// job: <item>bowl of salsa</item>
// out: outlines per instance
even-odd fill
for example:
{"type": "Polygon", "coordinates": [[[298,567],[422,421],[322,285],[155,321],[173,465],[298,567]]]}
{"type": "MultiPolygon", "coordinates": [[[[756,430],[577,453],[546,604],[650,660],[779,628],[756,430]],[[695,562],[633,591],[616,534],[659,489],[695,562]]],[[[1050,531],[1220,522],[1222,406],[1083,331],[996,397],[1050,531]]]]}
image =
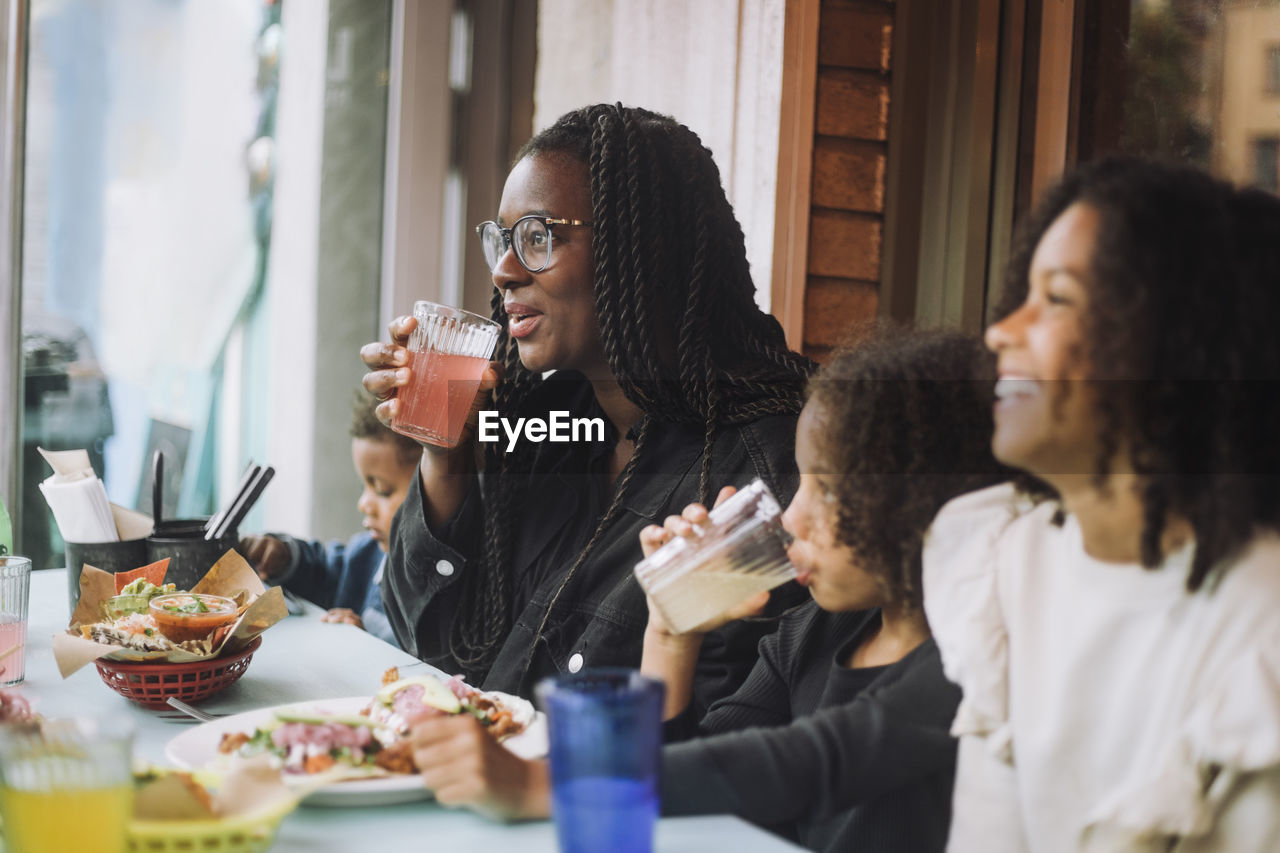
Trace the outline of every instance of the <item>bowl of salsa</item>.
{"type": "Polygon", "coordinates": [[[178,643],[205,638],[216,629],[234,623],[239,613],[236,603],[228,597],[201,593],[182,592],[156,596],[150,600],[149,610],[158,630],[170,641],[178,643]]]}

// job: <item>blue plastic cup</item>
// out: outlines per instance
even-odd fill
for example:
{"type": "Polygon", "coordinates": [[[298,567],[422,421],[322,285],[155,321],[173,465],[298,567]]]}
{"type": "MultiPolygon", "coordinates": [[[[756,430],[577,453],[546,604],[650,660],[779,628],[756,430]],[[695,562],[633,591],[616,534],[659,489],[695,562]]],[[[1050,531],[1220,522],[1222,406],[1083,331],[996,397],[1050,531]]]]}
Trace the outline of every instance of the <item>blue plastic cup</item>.
{"type": "Polygon", "coordinates": [[[664,683],[640,675],[635,669],[601,668],[547,678],[537,686],[537,695],[548,717],[553,815],[561,853],[584,853],[607,850],[613,853],[650,853],[658,810],[658,789],[664,683]]]}

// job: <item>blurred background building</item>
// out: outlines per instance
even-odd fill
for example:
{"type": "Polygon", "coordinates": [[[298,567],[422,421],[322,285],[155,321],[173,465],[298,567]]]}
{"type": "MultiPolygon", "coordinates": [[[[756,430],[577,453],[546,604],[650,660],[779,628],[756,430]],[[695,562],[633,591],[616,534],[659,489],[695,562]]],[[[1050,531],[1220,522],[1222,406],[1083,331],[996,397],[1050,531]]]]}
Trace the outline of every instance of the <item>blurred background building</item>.
{"type": "Polygon", "coordinates": [[[530,135],[568,109],[596,101],[622,101],[674,114],[711,147],[746,234],[759,303],[777,315],[794,347],[820,359],[860,320],[879,314],[979,329],[994,294],[1015,221],[1066,165],[1115,151],[1148,153],[1201,165],[1228,179],[1276,190],[1280,181],[1280,0],[536,0],[2,0],[4,131],[0,150],[0,407],[0,493],[17,521],[17,548],[44,566],[61,565],[61,546],[35,485],[49,473],[33,448],[88,448],[114,502],[149,509],[149,456],[162,448],[173,476],[166,489],[166,515],[206,516],[229,494],[249,460],[272,463],[279,473],[243,528],[342,538],[358,525],[346,434],[350,397],[364,372],[356,350],[422,297],[487,312],[490,284],[471,226],[493,216],[511,156],[530,135]]]}

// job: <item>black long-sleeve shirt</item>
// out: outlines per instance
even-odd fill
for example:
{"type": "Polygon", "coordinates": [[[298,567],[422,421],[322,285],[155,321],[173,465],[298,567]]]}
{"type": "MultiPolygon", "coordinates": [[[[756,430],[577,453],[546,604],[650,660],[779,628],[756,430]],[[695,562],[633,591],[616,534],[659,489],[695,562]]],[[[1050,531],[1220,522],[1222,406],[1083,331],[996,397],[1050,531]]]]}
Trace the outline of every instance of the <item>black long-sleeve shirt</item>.
{"type": "MultiPolygon", "coordinates": [[[[697,500],[704,441],[702,429],[656,420],[623,503],[623,512],[602,536],[557,600],[556,593],[613,497],[604,472],[618,437],[606,420],[605,442],[538,444],[518,515],[511,520],[512,553],[513,627],[482,686],[530,697],[535,683],[543,677],[584,667],[639,666],[648,613],[644,595],[632,572],[642,557],[638,533],[697,500]]],[[[462,579],[479,559],[482,534],[482,488],[473,488],[454,517],[436,532],[427,527],[420,484],[410,490],[395,520],[383,585],[387,613],[401,646],[445,671],[460,671],[448,647],[462,579]]],[[[712,486],[743,485],[760,476],[785,505],[799,482],[793,455],[796,416],[779,415],[721,429],[712,445],[712,486]]],[[[777,626],[776,617],[735,623],[710,635],[700,660],[694,699],[700,709],[737,688],[755,663],[758,640],[777,626]]],[[[535,391],[515,415],[545,417],[552,411],[565,411],[572,417],[605,417],[583,375],[560,370],[535,391]]],[[[791,582],[774,591],[769,609],[774,616],[808,597],[803,589],[791,582]]]]}
{"type": "MultiPolygon", "coordinates": [[[[927,853],[944,849],[949,821],[956,746],[948,731],[960,698],[959,690],[945,679],[935,642],[929,639],[893,665],[853,670],[843,667],[863,633],[879,622],[878,611],[830,614],[811,603],[784,618],[778,632],[760,642],[760,660],[739,691],[713,705],[697,728],[705,737],[668,745],[663,753],[662,808],[669,815],[733,813],[788,836],[815,850],[927,853]]],[[[669,724],[668,736],[690,722],[687,715],[669,724]]]]}

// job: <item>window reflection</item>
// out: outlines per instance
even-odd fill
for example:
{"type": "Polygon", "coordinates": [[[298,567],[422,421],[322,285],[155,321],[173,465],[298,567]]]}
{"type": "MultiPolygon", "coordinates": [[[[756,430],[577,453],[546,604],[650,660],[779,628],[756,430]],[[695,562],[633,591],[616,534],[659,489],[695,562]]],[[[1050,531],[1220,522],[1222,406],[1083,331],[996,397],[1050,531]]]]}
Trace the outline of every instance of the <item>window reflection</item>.
{"type": "Polygon", "coordinates": [[[239,437],[217,435],[219,401],[239,395],[239,376],[223,375],[230,348],[244,346],[260,302],[270,230],[270,200],[279,4],[270,0],[128,0],[31,0],[30,14],[22,290],[24,369],[22,546],[39,568],[62,564],[62,545],[35,485],[49,473],[34,451],[37,444],[53,449],[87,448],[113,502],[138,507],[149,445],[168,448],[167,468],[179,474],[166,498],[168,514],[206,513],[214,502],[213,479],[219,453],[233,452],[239,437]]]}
{"type": "Polygon", "coordinates": [[[1275,0],[1131,0],[1126,51],[1126,81],[1121,148],[1127,152],[1154,155],[1196,164],[1238,184],[1252,184],[1274,191],[1280,186],[1280,164],[1277,157],[1280,140],[1280,3],[1275,0]]]}

